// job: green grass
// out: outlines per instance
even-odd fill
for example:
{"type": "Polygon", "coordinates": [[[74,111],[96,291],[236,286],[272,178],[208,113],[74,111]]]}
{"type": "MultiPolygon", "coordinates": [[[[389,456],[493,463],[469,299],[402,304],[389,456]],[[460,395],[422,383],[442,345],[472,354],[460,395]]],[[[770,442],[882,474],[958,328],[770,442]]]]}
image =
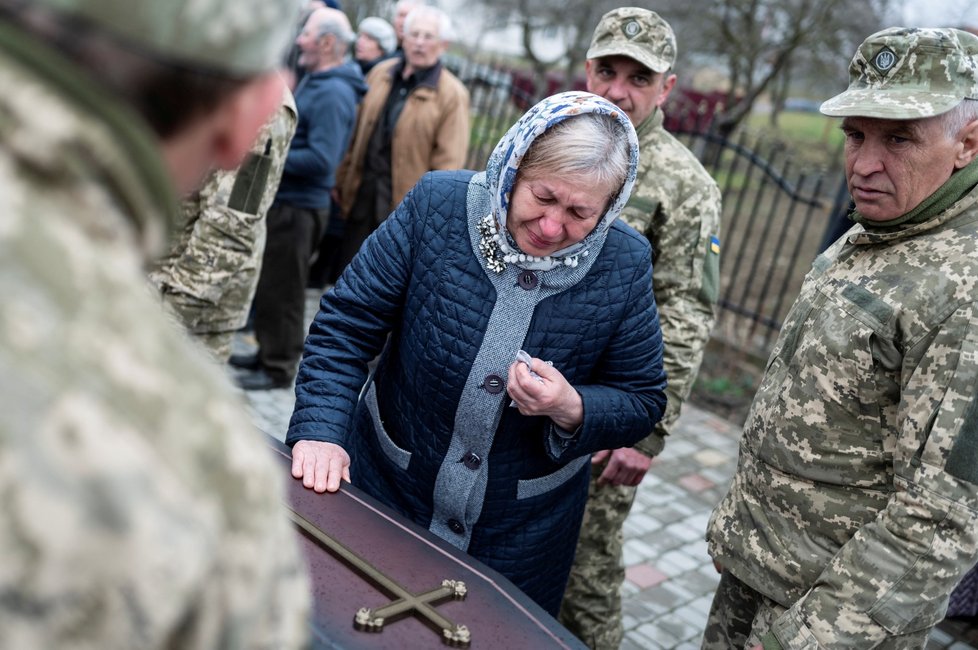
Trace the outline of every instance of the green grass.
{"type": "Polygon", "coordinates": [[[496,115],[485,115],[472,113],[471,117],[471,142],[489,142],[493,144],[497,143],[508,130],[511,125],[519,116],[512,120],[502,119],[496,115]]]}
{"type": "Polygon", "coordinates": [[[747,174],[743,171],[729,171],[729,165],[721,165],[719,169],[711,170],[710,172],[714,179],[722,190],[737,191],[743,190],[747,184],[747,174]]]}
{"type": "Polygon", "coordinates": [[[790,151],[795,162],[800,165],[828,169],[837,168],[841,163],[841,155],[844,136],[839,127],[839,120],[816,113],[802,112],[781,112],[778,117],[777,124],[772,127],[770,114],[752,113],[741,127],[751,133],[783,144],[790,151]]]}

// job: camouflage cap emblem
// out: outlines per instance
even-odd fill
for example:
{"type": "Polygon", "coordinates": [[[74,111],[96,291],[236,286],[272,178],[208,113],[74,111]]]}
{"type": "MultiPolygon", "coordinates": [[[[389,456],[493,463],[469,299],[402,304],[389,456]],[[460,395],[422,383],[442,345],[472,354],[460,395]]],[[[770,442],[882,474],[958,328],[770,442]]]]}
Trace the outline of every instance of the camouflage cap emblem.
{"type": "Polygon", "coordinates": [[[952,109],[965,99],[978,99],[978,36],[956,29],[907,28],[897,27],[877,32],[866,39],[859,47],[849,66],[849,86],[847,90],[823,103],[820,112],[835,117],[857,116],[887,119],[916,119],[938,115],[952,109]]]}
{"type": "Polygon", "coordinates": [[[873,64],[877,70],[884,73],[893,67],[896,61],[896,56],[894,52],[888,48],[885,47],[877,53],[873,60],[873,64]]]}
{"type": "Polygon", "coordinates": [[[641,27],[639,23],[634,20],[630,20],[624,24],[622,29],[625,35],[630,39],[635,38],[641,31],[641,27]]]}
{"type": "Polygon", "coordinates": [[[610,56],[625,56],[635,60],[655,72],[660,73],[667,71],[674,65],[676,57],[676,43],[674,34],[669,24],[653,11],[635,7],[622,7],[608,12],[600,20],[594,32],[586,58],[593,59],[610,56]]]}

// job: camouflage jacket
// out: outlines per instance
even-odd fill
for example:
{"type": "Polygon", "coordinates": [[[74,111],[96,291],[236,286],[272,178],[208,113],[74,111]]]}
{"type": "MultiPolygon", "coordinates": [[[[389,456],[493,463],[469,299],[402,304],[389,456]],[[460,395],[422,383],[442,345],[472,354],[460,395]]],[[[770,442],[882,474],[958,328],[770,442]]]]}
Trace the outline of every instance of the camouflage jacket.
{"type": "Polygon", "coordinates": [[[663,111],[657,110],[636,129],[641,146],[637,180],[631,197],[622,214],[622,220],[647,236],[653,245],[654,293],[659,308],[664,346],[663,363],[668,379],[666,412],[650,436],[634,447],[653,457],[663,449],[664,438],[679,415],[682,402],[687,398],[700,365],[714,321],[713,309],[718,291],[721,203],[721,196],[717,185],[693,154],[662,127],[663,111]]]}
{"type": "Polygon", "coordinates": [[[251,152],[238,170],[213,172],[200,190],[182,202],[176,234],[167,253],[156,265],[149,276],[184,325],[193,334],[236,330],[244,325],[258,280],[265,240],[265,216],[275,196],[297,120],[295,101],[286,89],[282,105],[263,127],[251,152]]]}
{"type": "Polygon", "coordinates": [[[771,628],[785,648],[831,647],[871,648],[891,636],[923,630],[942,620],[949,592],[978,557],[978,295],[978,192],[976,188],[946,211],[923,223],[869,232],[858,226],[817,258],[784,325],[751,409],[741,442],[739,466],[729,492],[713,512],[707,535],[711,554],[739,579],[789,609],[771,628]]]}
{"type": "Polygon", "coordinates": [[[0,321],[0,648],[290,648],[304,644],[308,595],[293,532],[282,511],[282,476],[225,378],[163,314],[144,278],[146,254],[162,245],[166,221],[176,209],[154,137],[69,62],[0,20],[0,117],[0,289],[4,300],[0,321]]]}

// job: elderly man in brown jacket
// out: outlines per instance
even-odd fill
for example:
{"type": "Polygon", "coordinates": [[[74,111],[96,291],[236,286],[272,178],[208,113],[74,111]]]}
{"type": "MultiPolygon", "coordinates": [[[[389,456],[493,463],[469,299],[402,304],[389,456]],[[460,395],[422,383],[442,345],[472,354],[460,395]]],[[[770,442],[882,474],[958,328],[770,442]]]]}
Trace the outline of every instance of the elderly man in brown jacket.
{"type": "Polygon", "coordinates": [[[451,37],[448,15],[435,7],[420,6],[410,13],[405,22],[404,57],[378,63],[367,78],[369,90],[362,102],[353,141],[339,172],[337,185],[342,213],[346,221],[344,235],[337,262],[342,269],[351,260],[365,240],[388,215],[425,172],[432,170],[462,168],[469,144],[469,94],[459,80],[442,66],[441,58],[451,37]]]}

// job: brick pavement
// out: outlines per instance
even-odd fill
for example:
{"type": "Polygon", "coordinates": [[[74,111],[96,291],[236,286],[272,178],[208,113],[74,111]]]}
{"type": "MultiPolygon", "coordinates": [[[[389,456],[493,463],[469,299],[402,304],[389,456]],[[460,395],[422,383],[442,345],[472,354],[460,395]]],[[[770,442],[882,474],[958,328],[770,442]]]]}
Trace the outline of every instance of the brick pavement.
{"type": "MultiPolygon", "coordinates": [[[[623,616],[626,634],[620,650],[691,650],[699,648],[713,593],[719,578],[707,553],[703,536],[711,510],[723,495],[735,469],[740,427],[694,405],[686,405],[664,452],[656,459],[638,490],[635,505],[624,527],[624,559],[626,567],[626,581],[623,587],[623,616]]],[[[283,440],[295,397],[291,389],[245,392],[255,425],[273,437],[283,440]]],[[[977,650],[972,646],[955,638],[947,629],[935,629],[926,650],[977,650]]],[[[239,338],[235,343],[236,352],[247,352],[248,340],[239,338]]],[[[310,295],[309,311],[316,309],[316,300],[310,295]]]]}

